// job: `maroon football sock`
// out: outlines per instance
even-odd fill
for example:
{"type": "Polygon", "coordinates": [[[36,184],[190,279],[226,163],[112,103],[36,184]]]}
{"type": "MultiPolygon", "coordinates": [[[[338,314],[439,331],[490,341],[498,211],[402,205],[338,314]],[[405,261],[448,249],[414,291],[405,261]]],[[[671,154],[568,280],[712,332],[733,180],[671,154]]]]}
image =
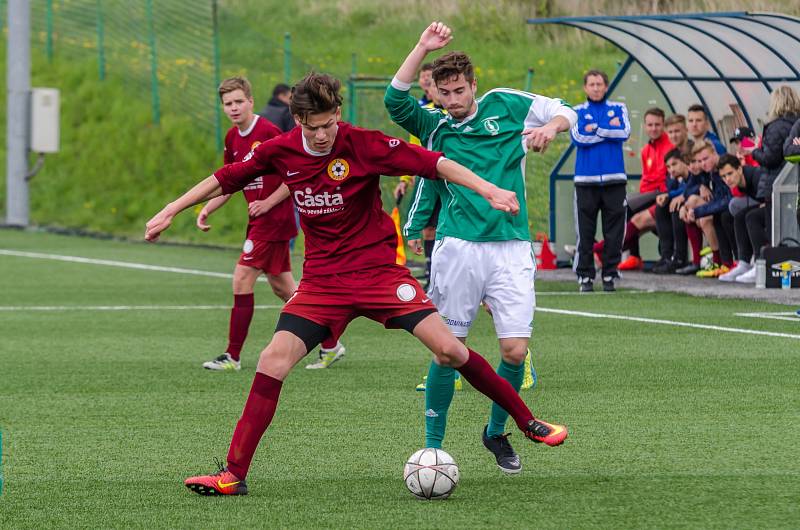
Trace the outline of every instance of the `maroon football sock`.
{"type": "Polygon", "coordinates": [[[227,458],[228,469],[242,481],[246,478],[254,453],[264,433],[271,422],[277,406],[282,385],[281,381],[257,371],[241,416],[234,431],[227,458]]]}
{"type": "Polygon", "coordinates": [[[717,264],[721,264],[721,258],[720,251],[718,250],[712,250],[712,257],[713,263],[717,264]]]}
{"type": "Polygon", "coordinates": [[[510,414],[520,429],[525,431],[528,423],[534,416],[509,382],[497,374],[485,359],[475,351],[468,349],[469,357],[465,364],[460,367],[456,368],[467,381],[476,389],[491,399],[510,414]]]}
{"type": "Polygon", "coordinates": [[[686,231],[692,250],[692,263],[699,266],[701,258],[700,254],[702,242],[702,231],[694,224],[686,224],[686,231]]]}
{"type": "Polygon", "coordinates": [[[338,343],[338,339],[337,339],[332,336],[331,336],[321,342],[321,348],[327,350],[335,349],[338,343]]]}
{"type": "Polygon", "coordinates": [[[254,293],[234,295],[234,305],[231,311],[231,315],[229,327],[229,341],[226,350],[234,360],[238,361],[240,357],[240,353],[247,336],[249,327],[254,313],[254,293]]]}
{"type": "Polygon", "coordinates": [[[629,220],[626,225],[625,232],[622,249],[625,250],[629,250],[631,245],[639,236],[640,232],[638,228],[629,220]]]}

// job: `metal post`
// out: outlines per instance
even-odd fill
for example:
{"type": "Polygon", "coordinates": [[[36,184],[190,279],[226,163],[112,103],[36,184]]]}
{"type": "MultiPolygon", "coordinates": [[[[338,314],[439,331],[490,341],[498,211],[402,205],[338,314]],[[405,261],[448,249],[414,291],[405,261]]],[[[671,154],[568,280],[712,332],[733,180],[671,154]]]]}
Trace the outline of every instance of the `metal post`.
{"type": "Polygon", "coordinates": [[[527,92],[530,92],[532,88],[532,82],[534,74],[534,69],[532,68],[528,68],[526,77],[525,86],[524,90],[527,92]]]}
{"type": "Polygon", "coordinates": [[[98,58],[98,72],[100,80],[105,80],[105,66],[104,43],[104,24],[102,0],[96,0],[96,14],[97,36],[98,58]]]}
{"type": "Polygon", "coordinates": [[[146,5],[147,15],[151,65],[151,81],[152,103],[153,120],[155,124],[160,123],[160,110],[159,89],[157,73],[157,58],[153,11],[153,0],[147,0],[146,5]]]}
{"type": "Polygon", "coordinates": [[[8,31],[7,58],[7,131],[6,220],[7,225],[24,226],[29,225],[29,191],[26,179],[29,138],[30,64],[30,4],[28,0],[8,0],[7,16],[8,31]]]}
{"type": "Polygon", "coordinates": [[[291,81],[291,63],[292,59],[291,44],[291,36],[289,32],[286,32],[284,36],[284,82],[288,85],[292,84],[291,81]]]}
{"type": "Polygon", "coordinates": [[[356,86],[357,64],[357,54],[352,52],[351,61],[351,73],[348,80],[348,123],[355,124],[357,118],[356,107],[357,100],[356,99],[356,86]]]}
{"type": "Polygon", "coordinates": [[[53,0],[47,0],[46,5],[46,54],[49,62],[51,62],[53,58],[53,0]]]}
{"type": "Polygon", "coordinates": [[[221,106],[217,100],[217,87],[219,87],[221,81],[220,66],[220,51],[219,42],[218,19],[218,0],[212,0],[212,21],[213,39],[215,91],[214,91],[215,125],[215,136],[217,151],[221,152],[223,149],[221,106]]]}

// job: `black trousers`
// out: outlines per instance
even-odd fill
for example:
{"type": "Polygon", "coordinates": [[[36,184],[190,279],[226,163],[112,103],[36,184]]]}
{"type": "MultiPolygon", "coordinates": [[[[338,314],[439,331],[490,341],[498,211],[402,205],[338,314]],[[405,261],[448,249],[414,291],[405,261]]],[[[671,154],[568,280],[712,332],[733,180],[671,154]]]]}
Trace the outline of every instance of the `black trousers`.
{"type": "Polygon", "coordinates": [[[657,206],[655,218],[659,240],[659,252],[662,260],[671,260],[677,263],[686,263],[688,254],[688,241],[685,224],[680,219],[678,211],[672,212],[669,211],[669,201],[663,206],[657,206]]]}
{"type": "Polygon", "coordinates": [[[723,263],[732,263],[735,257],[734,253],[735,251],[736,241],[734,231],[734,224],[733,217],[727,208],[723,211],[713,215],[714,221],[714,225],[717,236],[719,247],[720,257],[723,263]]]}
{"type": "Polygon", "coordinates": [[[738,212],[733,216],[735,236],[737,245],[737,255],[739,260],[748,262],[753,258],[754,250],[748,232],[746,222],[746,216],[758,206],[744,209],[738,212]]]}
{"type": "Polygon", "coordinates": [[[771,223],[771,203],[766,203],[764,207],[754,208],[746,214],[745,222],[748,234],[753,250],[757,257],[761,257],[761,252],[764,246],[768,245],[770,241],[771,223]]]}
{"type": "Polygon", "coordinates": [[[602,230],[605,243],[602,256],[603,266],[602,277],[618,277],[617,268],[620,262],[626,222],[626,188],[625,183],[599,186],[585,185],[575,185],[575,214],[577,229],[577,246],[574,269],[579,278],[587,278],[594,279],[596,272],[593,254],[593,247],[596,230],[598,213],[602,214],[602,230]]]}

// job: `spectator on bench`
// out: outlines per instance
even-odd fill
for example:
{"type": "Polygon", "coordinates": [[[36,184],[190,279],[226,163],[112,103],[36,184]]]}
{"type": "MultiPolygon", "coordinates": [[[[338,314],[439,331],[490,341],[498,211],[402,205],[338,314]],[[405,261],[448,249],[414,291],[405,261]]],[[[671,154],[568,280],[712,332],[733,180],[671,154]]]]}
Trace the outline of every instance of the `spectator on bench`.
{"type": "Polygon", "coordinates": [[[726,227],[732,226],[736,244],[737,265],[727,273],[718,276],[721,281],[733,282],[738,277],[746,273],[754,267],[751,263],[753,255],[753,247],[746,228],[746,216],[749,211],[759,207],[759,201],[756,199],[760,174],[760,170],[756,167],[743,165],[739,158],[731,154],[724,154],[720,159],[717,165],[717,170],[724,181],[732,190],[740,192],[739,196],[732,197],[726,211],[721,212],[720,217],[721,224],[726,227]]]}
{"type": "Polygon", "coordinates": [[[690,155],[675,147],[664,156],[664,161],[669,177],[666,182],[667,192],[660,194],[656,200],[656,212],[655,216],[659,241],[659,250],[661,258],[652,271],[657,274],[670,274],[687,265],[688,248],[687,243],[686,226],[680,218],[679,211],[689,175],[689,167],[687,163],[690,155]]]}
{"type": "Polygon", "coordinates": [[[664,124],[664,128],[670,142],[674,147],[679,149],[687,158],[690,156],[693,140],[689,138],[685,115],[680,114],[674,114],[666,118],[664,124]]]}
{"type": "Polygon", "coordinates": [[[703,106],[699,104],[695,104],[689,107],[687,114],[687,126],[690,137],[695,142],[703,140],[711,142],[715,150],[718,155],[724,154],[726,150],[716,134],[712,132],[708,118],[707,112],[703,106]]]}

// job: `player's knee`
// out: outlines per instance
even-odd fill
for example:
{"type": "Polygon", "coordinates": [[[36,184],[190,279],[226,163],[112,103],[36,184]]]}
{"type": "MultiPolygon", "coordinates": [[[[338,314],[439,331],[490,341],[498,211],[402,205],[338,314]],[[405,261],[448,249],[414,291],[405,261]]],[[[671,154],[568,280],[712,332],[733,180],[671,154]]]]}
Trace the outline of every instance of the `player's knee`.
{"type": "Polygon", "coordinates": [[[291,357],[291,352],[283,350],[277,347],[271,342],[260,354],[257,366],[257,371],[271,376],[281,380],[289,373],[293,365],[291,357]]]}
{"type": "Polygon", "coordinates": [[[466,347],[459,341],[453,337],[452,340],[447,340],[442,342],[434,348],[433,352],[436,358],[437,363],[443,366],[460,366],[466,359],[466,347]]]}
{"type": "Polygon", "coordinates": [[[518,365],[524,362],[527,351],[527,346],[524,344],[514,344],[516,345],[505,346],[501,346],[501,354],[504,360],[509,364],[518,365]]]}

